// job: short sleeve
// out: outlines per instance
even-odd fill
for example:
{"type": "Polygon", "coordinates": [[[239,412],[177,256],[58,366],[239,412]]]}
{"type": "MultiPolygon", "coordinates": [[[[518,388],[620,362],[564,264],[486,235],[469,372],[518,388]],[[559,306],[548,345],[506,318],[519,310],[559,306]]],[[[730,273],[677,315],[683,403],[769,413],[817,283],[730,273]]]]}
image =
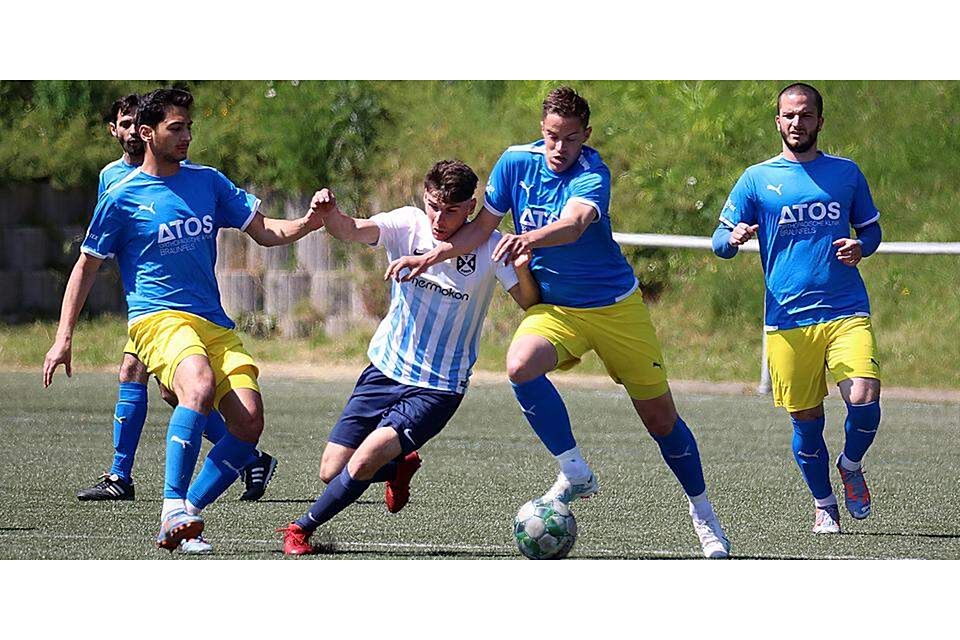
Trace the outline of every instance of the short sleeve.
{"type": "Polygon", "coordinates": [[[484,205],[487,210],[496,215],[502,217],[513,208],[513,196],[512,192],[513,184],[510,167],[509,152],[505,152],[492,169],[485,188],[484,205]]]}
{"type": "MultiPolygon", "coordinates": [[[[508,291],[519,283],[519,278],[516,273],[516,271],[512,264],[505,264],[502,260],[494,264],[495,276],[505,291],[508,291]]],[[[494,231],[484,248],[488,256],[491,254],[502,236],[498,231],[494,231]]]]}
{"type": "Polygon", "coordinates": [[[744,172],[738,180],[730,194],[719,216],[720,222],[732,230],[740,222],[750,225],[757,224],[757,215],[754,205],[752,181],[748,172],[744,172]]]}
{"type": "Polygon", "coordinates": [[[237,228],[244,231],[254,217],[258,210],[261,202],[256,196],[247,192],[233,184],[228,178],[218,171],[214,171],[214,182],[216,197],[216,214],[217,226],[223,228],[237,228]]]}
{"type": "Polygon", "coordinates": [[[860,229],[876,222],[879,220],[880,214],[873,201],[871,193],[865,177],[858,167],[857,174],[857,183],[851,207],[851,226],[856,229],[860,229]]]}
{"type": "Polygon", "coordinates": [[[123,233],[123,221],[130,217],[123,214],[115,200],[107,196],[99,198],[85,238],[81,246],[81,251],[96,258],[103,259],[113,258],[118,248],[122,245],[123,233]]]}
{"type": "Polygon", "coordinates": [[[417,210],[412,207],[403,207],[391,211],[379,213],[369,218],[378,226],[380,233],[378,241],[375,246],[384,248],[390,256],[398,257],[404,254],[404,249],[409,243],[404,241],[410,237],[413,224],[413,212],[417,210]]]}
{"type": "Polygon", "coordinates": [[[597,212],[597,219],[609,215],[610,190],[610,173],[604,166],[602,170],[592,171],[579,176],[572,184],[568,202],[576,202],[592,206],[597,212]]]}

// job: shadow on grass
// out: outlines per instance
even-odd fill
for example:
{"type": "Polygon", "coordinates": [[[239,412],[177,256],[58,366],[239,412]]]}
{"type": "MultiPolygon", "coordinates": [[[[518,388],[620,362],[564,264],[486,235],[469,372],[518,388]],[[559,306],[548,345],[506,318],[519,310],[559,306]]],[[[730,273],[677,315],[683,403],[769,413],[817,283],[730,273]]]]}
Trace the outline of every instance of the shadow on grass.
{"type": "Polygon", "coordinates": [[[877,537],[895,537],[918,538],[945,539],[960,539],[960,534],[952,533],[954,534],[916,533],[884,532],[879,532],[845,531],[842,535],[877,537]]]}

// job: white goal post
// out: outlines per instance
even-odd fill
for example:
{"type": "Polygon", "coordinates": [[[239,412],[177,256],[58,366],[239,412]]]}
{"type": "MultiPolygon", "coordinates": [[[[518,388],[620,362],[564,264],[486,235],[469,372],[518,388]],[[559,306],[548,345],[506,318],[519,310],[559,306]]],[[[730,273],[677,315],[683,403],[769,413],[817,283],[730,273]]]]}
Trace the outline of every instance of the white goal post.
{"type": "MultiPolygon", "coordinates": [[[[622,245],[649,247],[712,250],[712,238],[696,236],[649,234],[615,233],[613,235],[615,241],[622,245]]],[[[875,253],[892,254],[937,255],[960,255],[960,242],[953,243],[937,242],[882,242],[875,253]]],[[[766,334],[762,331],[762,348],[760,368],[761,372],[757,393],[765,394],[770,393],[771,389],[766,353],[766,334]]],[[[759,243],[754,238],[741,246],[740,251],[759,253],[759,243]]],[[[761,327],[764,322],[761,317],[761,327]]]]}

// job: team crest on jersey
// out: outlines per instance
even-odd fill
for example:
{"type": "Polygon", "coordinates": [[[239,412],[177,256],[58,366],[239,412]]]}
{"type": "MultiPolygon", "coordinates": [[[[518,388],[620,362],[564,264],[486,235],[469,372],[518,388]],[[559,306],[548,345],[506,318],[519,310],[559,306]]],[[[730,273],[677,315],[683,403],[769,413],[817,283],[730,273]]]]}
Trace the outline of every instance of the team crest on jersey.
{"type": "Polygon", "coordinates": [[[476,269],[476,254],[465,254],[465,255],[457,257],[457,268],[458,272],[465,276],[473,274],[476,269]]]}

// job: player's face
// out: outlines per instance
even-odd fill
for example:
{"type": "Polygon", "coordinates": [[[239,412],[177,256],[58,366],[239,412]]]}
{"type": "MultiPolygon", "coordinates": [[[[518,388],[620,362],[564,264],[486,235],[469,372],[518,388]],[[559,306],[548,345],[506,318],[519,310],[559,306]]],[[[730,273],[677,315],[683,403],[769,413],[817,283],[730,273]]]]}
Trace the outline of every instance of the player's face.
{"type": "Polygon", "coordinates": [[[177,106],[167,107],[164,120],[155,127],[141,126],[141,136],[150,147],[151,151],[155,157],[166,162],[178,163],[187,158],[189,145],[192,139],[191,129],[192,123],[189,111],[185,108],[177,106]]]}
{"type": "Polygon", "coordinates": [[[802,153],[816,147],[818,134],[822,126],[823,120],[818,114],[815,97],[804,92],[788,93],[781,97],[776,121],[782,138],[787,148],[796,153],[802,153]]]}
{"type": "Polygon", "coordinates": [[[135,109],[131,112],[125,114],[118,111],[115,122],[109,124],[110,134],[117,139],[126,154],[133,156],[141,156],[144,151],[144,145],[136,130],[135,123],[137,113],[135,109]]]}
{"type": "Polygon", "coordinates": [[[467,218],[475,209],[477,204],[475,198],[459,203],[445,203],[437,193],[425,190],[423,196],[426,214],[430,220],[432,233],[436,240],[445,240],[455,233],[465,222],[467,218]]]}
{"type": "Polygon", "coordinates": [[[546,147],[546,160],[549,168],[556,173],[560,173],[571,167],[579,157],[582,147],[590,137],[591,130],[589,126],[585,128],[579,118],[573,117],[564,117],[550,112],[540,124],[546,147]]]}

